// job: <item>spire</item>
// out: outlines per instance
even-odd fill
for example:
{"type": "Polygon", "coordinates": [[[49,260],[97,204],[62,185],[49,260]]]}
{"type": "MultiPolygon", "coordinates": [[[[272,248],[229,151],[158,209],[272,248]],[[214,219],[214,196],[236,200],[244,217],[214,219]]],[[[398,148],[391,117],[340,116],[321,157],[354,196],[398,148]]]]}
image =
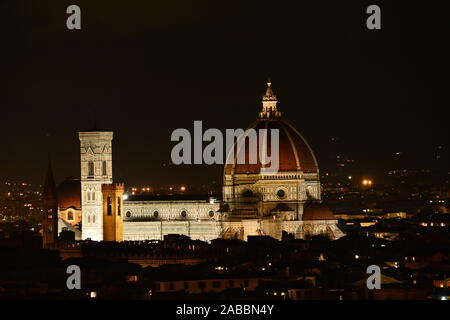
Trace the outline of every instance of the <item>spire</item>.
{"type": "Polygon", "coordinates": [[[54,179],[51,161],[49,156],[48,164],[43,190],[42,196],[46,198],[57,198],[57,194],[56,187],[54,179]]]}
{"type": "Polygon", "coordinates": [[[260,112],[260,118],[277,118],[281,117],[281,113],[277,110],[277,99],[272,89],[272,83],[270,79],[271,78],[268,78],[266,91],[265,94],[262,99],[263,109],[262,107],[262,112],[260,112]]]}

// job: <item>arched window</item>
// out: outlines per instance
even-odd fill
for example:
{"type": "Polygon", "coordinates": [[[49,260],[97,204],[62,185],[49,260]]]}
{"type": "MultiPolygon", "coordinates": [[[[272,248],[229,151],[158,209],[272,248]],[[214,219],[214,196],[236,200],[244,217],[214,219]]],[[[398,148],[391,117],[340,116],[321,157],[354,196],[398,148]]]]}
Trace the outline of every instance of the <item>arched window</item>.
{"type": "Polygon", "coordinates": [[[94,163],[93,161],[89,161],[88,164],[88,177],[92,177],[90,178],[94,177],[94,163]]]}
{"type": "Polygon", "coordinates": [[[91,223],[91,216],[88,212],[87,216],[88,220],[88,223],[91,223]]]}
{"type": "Polygon", "coordinates": [[[95,201],[95,191],[92,191],[92,192],[91,196],[93,201],[95,201]]]}
{"type": "Polygon", "coordinates": [[[121,216],[121,197],[118,197],[117,210],[117,215],[120,216],[121,216]]]}
{"type": "Polygon", "coordinates": [[[72,210],[69,210],[67,213],[67,220],[69,221],[73,221],[74,219],[74,215],[72,210]]]}
{"type": "Polygon", "coordinates": [[[87,191],[87,200],[90,201],[91,200],[91,196],[90,191],[87,191]]]}
{"type": "Polygon", "coordinates": [[[92,221],[94,224],[96,219],[95,218],[95,213],[93,213],[92,216],[92,221]]]}

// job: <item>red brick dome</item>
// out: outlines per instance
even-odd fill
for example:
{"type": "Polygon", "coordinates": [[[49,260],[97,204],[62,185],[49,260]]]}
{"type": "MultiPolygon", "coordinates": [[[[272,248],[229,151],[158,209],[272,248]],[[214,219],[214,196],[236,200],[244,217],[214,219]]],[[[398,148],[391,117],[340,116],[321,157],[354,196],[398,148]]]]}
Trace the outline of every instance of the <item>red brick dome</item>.
{"type": "Polygon", "coordinates": [[[57,189],[58,191],[58,196],[59,208],[64,209],[68,209],[66,208],[73,207],[79,209],[81,208],[81,184],[79,179],[73,178],[68,178],[59,185],[57,189]]]}
{"type": "MultiPolygon", "coordinates": [[[[318,173],[318,165],[312,150],[306,141],[298,131],[291,125],[280,118],[259,118],[250,128],[256,129],[257,135],[260,129],[267,129],[268,138],[267,139],[267,149],[270,156],[270,129],[279,129],[279,171],[302,171],[306,173],[318,173]]],[[[259,174],[261,171],[261,164],[258,159],[258,164],[250,164],[249,155],[250,143],[248,138],[246,141],[241,141],[235,144],[234,160],[229,160],[225,166],[225,174],[259,174]],[[245,142],[245,164],[238,163],[237,158],[238,151],[243,147],[245,142]]],[[[253,148],[259,153],[258,145],[253,148]]]]}
{"type": "Polygon", "coordinates": [[[306,204],[304,208],[302,220],[334,220],[336,219],[333,214],[331,210],[324,204],[322,203],[313,202],[306,204]]]}

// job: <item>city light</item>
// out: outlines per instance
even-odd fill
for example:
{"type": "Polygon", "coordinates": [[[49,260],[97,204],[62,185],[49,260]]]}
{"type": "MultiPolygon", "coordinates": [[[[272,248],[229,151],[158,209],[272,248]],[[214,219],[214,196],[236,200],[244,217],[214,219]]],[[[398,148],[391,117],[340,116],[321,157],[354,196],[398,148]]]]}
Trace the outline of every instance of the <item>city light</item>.
{"type": "Polygon", "coordinates": [[[181,186],[180,189],[181,191],[185,191],[186,189],[186,187],[185,186],[181,186]]]}
{"type": "Polygon", "coordinates": [[[369,179],[363,179],[362,181],[362,185],[365,186],[371,186],[373,183],[373,181],[369,179]]]}

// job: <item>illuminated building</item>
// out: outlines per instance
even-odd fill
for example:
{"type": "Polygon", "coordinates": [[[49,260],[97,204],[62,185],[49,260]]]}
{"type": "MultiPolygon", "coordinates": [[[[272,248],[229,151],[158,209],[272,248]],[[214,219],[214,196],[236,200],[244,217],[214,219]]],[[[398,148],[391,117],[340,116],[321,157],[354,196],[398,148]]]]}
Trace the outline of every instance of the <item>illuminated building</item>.
{"type": "MultiPolygon", "coordinates": [[[[244,240],[253,235],[267,235],[280,240],[283,232],[291,233],[297,238],[302,238],[323,233],[332,239],[337,239],[344,235],[337,225],[337,220],[331,211],[321,200],[321,190],[318,164],[311,148],[306,141],[294,127],[281,118],[281,113],[277,107],[277,99],[268,81],[266,92],[262,100],[262,109],[257,120],[251,127],[257,129],[279,129],[279,170],[275,173],[263,172],[261,163],[253,164],[241,164],[234,161],[228,162],[224,169],[223,200],[217,201],[207,198],[201,199],[183,195],[157,197],[150,195],[130,195],[123,203],[123,240],[144,240],[161,239],[168,234],[183,234],[195,239],[207,241],[217,238],[235,238],[244,240]]],[[[79,133],[81,160],[82,239],[106,240],[104,226],[106,198],[102,194],[102,186],[112,184],[112,132],[95,130],[79,133]]],[[[250,148],[245,148],[248,159],[250,148]]],[[[237,143],[234,148],[243,148],[237,143]]],[[[183,185],[180,190],[187,190],[183,185]]]]}

